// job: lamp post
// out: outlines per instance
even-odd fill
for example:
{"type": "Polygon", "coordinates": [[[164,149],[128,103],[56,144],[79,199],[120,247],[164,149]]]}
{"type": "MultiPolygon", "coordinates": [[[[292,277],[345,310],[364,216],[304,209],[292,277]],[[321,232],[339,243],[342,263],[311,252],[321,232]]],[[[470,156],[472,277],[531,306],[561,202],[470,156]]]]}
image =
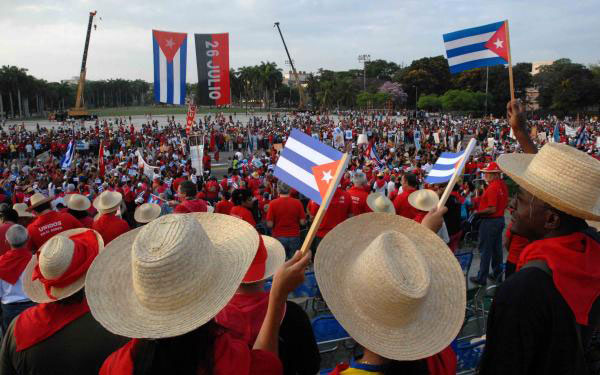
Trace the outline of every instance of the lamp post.
{"type": "Polygon", "coordinates": [[[366,66],[367,62],[370,62],[370,55],[368,54],[362,54],[358,56],[358,61],[363,63],[363,91],[366,91],[366,66]]]}

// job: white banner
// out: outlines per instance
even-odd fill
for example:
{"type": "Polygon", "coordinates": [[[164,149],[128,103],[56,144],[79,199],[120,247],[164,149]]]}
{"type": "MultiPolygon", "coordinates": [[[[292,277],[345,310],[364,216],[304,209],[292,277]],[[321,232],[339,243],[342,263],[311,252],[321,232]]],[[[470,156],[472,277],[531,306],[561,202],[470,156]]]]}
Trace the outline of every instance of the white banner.
{"type": "Polygon", "coordinates": [[[433,136],[435,144],[439,144],[440,142],[440,135],[437,131],[436,133],[433,133],[433,136]]]}
{"type": "Polygon", "coordinates": [[[196,175],[202,175],[203,173],[203,159],[204,145],[197,145],[195,146],[190,146],[191,165],[196,171],[196,175]]]}
{"type": "Polygon", "coordinates": [[[571,128],[570,126],[566,125],[565,126],[565,132],[567,137],[575,137],[577,132],[577,128],[571,128]]]}
{"type": "Polygon", "coordinates": [[[136,155],[138,158],[138,166],[141,170],[143,167],[143,172],[145,176],[152,180],[154,175],[154,168],[158,168],[157,167],[151,166],[147,163],[145,161],[140,151],[138,150],[136,151],[136,155]]]}

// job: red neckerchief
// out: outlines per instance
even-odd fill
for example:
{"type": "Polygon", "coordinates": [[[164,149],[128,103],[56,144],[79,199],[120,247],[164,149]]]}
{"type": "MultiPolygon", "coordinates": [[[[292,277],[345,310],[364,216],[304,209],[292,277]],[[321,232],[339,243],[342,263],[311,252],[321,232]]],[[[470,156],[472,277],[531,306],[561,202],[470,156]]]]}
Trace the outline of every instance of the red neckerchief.
{"type": "Polygon", "coordinates": [[[17,317],[14,328],[14,335],[17,352],[27,349],[51,336],[73,321],[90,311],[86,300],[84,299],[81,303],[65,305],[54,302],[37,305],[26,310],[17,317]]]}
{"type": "Polygon", "coordinates": [[[0,257],[0,279],[1,279],[13,285],[17,282],[20,276],[32,257],[32,252],[26,248],[20,249],[12,249],[8,251],[0,257]]]}
{"type": "Polygon", "coordinates": [[[589,313],[593,303],[600,295],[600,243],[584,233],[577,232],[566,236],[545,239],[532,242],[522,252],[518,263],[517,270],[527,263],[533,260],[544,260],[552,272],[554,284],[573,312],[575,316],[577,323],[587,325],[589,313]]]}

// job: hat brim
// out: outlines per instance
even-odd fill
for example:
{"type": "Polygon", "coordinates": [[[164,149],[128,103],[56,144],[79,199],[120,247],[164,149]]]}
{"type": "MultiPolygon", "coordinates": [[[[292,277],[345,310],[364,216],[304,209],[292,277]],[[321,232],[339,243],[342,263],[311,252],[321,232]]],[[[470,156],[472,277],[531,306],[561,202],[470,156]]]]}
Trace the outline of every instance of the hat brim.
{"type": "Polygon", "coordinates": [[[532,173],[528,172],[528,168],[536,154],[513,153],[500,155],[497,162],[502,172],[509,176],[515,183],[539,199],[545,202],[559,210],[576,217],[588,220],[596,221],[600,221],[600,204],[596,203],[595,207],[584,207],[577,201],[577,197],[570,192],[560,188],[559,179],[565,176],[555,176],[558,178],[551,183],[547,178],[542,178],[532,173]]]}
{"type": "Polygon", "coordinates": [[[367,196],[366,202],[368,207],[374,212],[380,212],[376,207],[375,202],[378,197],[383,197],[386,201],[387,204],[385,212],[393,214],[396,214],[395,207],[392,201],[384,195],[379,193],[372,193],[367,196]]]}
{"type": "Polygon", "coordinates": [[[424,190],[417,190],[409,195],[408,197],[408,201],[411,206],[421,211],[428,212],[432,210],[438,205],[439,201],[439,196],[438,198],[436,194],[437,201],[436,199],[432,197],[432,199],[428,199],[426,203],[430,203],[426,205],[420,204],[424,202],[419,202],[417,201],[418,195],[416,194],[422,194],[417,192],[422,191],[424,190]]]}
{"type": "Polygon", "coordinates": [[[134,213],[134,218],[136,222],[141,223],[148,223],[154,220],[159,217],[161,212],[161,208],[159,205],[155,204],[151,206],[151,209],[148,217],[142,217],[142,211],[136,209],[134,213]]]}
{"type": "Polygon", "coordinates": [[[217,315],[231,299],[239,286],[256,253],[259,241],[257,232],[251,225],[240,219],[222,214],[193,213],[188,215],[193,215],[203,227],[212,243],[214,251],[210,252],[211,258],[206,260],[212,264],[211,269],[215,271],[212,277],[213,284],[203,286],[202,293],[185,305],[171,310],[154,311],[147,308],[140,303],[134,291],[132,272],[131,247],[141,228],[127,232],[113,240],[95,260],[88,271],[86,279],[86,294],[91,312],[96,320],[112,333],[131,338],[161,338],[178,336],[187,333],[204,324],[217,315]]]}
{"type": "MultiPolygon", "coordinates": [[[[32,281],[32,274],[38,263],[38,257],[34,254],[23,272],[23,290],[28,297],[33,301],[37,303],[49,303],[66,298],[74,294],[83,288],[85,283],[85,274],[80,278],[68,286],[61,288],[51,287],[51,294],[57,298],[53,299],[48,296],[42,283],[38,280],[32,281]]],[[[78,229],[67,230],[57,234],[57,236],[63,236],[68,237],[91,230],[93,231],[98,242],[99,254],[104,250],[104,243],[102,237],[97,231],[87,228],[76,228],[78,229]]]]}
{"type": "Polygon", "coordinates": [[[91,202],[84,196],[86,199],[81,201],[84,205],[80,207],[73,206],[69,203],[71,199],[74,194],[67,194],[64,199],[67,207],[68,208],[77,211],[84,211],[88,210],[91,206],[91,202]]]}
{"type": "Polygon", "coordinates": [[[52,201],[54,199],[50,197],[47,197],[43,199],[28,207],[27,210],[28,211],[30,211],[39,206],[52,201]]]}
{"type": "Polygon", "coordinates": [[[269,236],[261,235],[267,252],[267,258],[265,264],[265,272],[263,278],[250,282],[243,284],[249,284],[265,280],[273,276],[278,269],[285,263],[285,256],[286,258],[285,250],[283,246],[278,240],[274,238],[269,236]]]}
{"type": "MultiPolygon", "coordinates": [[[[366,213],[346,220],[328,233],[321,242],[315,257],[315,275],[324,298],[335,317],[351,336],[359,343],[370,350],[386,358],[398,360],[418,360],[435,354],[447,347],[458,334],[463,324],[466,304],[466,287],[464,277],[459,263],[443,241],[433,232],[412,220],[396,215],[377,213],[366,213]],[[430,288],[419,307],[420,311],[412,322],[396,327],[387,325],[369,314],[369,308],[364,308],[360,296],[345,286],[345,280],[353,275],[343,274],[374,239],[381,234],[391,230],[398,231],[411,240],[422,254],[430,271],[430,288]]],[[[377,286],[373,286],[372,293],[378,293],[377,286]]],[[[398,312],[386,312],[393,315],[398,312]]]]}

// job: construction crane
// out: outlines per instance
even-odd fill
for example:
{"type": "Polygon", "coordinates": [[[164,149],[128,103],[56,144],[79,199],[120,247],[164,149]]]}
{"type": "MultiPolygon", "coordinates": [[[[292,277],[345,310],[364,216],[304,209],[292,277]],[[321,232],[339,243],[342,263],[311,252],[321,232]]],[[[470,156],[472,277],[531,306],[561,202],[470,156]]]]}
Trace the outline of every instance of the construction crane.
{"type": "Polygon", "coordinates": [[[289,52],[283,36],[281,31],[279,22],[275,22],[273,27],[277,27],[280,36],[284,46],[294,76],[299,93],[299,103],[298,110],[305,110],[306,101],[306,95],[304,91],[304,87],[301,85],[299,75],[295,67],[292,59],[289,52]]]}

